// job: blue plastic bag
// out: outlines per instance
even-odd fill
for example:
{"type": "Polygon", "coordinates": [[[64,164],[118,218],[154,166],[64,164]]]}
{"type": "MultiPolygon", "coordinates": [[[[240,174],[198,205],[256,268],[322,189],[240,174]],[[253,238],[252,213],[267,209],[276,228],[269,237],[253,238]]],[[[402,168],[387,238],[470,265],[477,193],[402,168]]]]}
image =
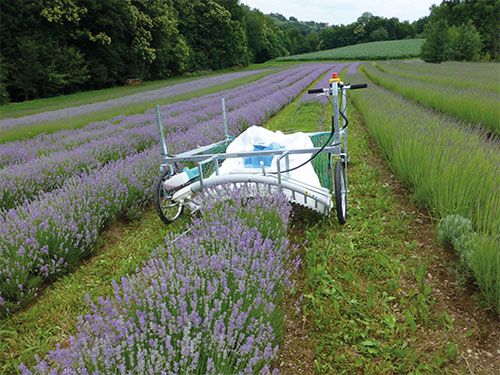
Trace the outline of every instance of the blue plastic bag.
{"type": "MultiPolygon", "coordinates": [[[[268,156],[260,156],[244,157],[244,166],[247,168],[259,168],[261,161],[266,168],[271,166],[274,155],[270,155],[268,156]]],[[[259,145],[253,145],[254,151],[273,150],[277,150],[285,148],[277,143],[274,142],[267,146],[259,145]]]]}

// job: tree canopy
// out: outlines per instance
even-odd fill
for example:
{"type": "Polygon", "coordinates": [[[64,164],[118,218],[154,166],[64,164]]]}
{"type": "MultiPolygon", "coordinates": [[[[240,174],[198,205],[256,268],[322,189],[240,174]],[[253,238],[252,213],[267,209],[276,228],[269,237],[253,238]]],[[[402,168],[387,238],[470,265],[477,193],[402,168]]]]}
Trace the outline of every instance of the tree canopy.
{"type": "Polygon", "coordinates": [[[441,19],[453,28],[449,35],[454,53],[462,59],[464,44],[476,46],[479,34],[482,49],[475,55],[487,53],[496,58],[499,50],[498,29],[499,0],[461,0],[445,1],[431,9],[431,14],[412,23],[364,13],[352,24],[330,26],[325,23],[311,21],[303,22],[294,17],[286,17],[278,13],[265,14],[234,0],[3,0],[0,4],[0,103],[9,100],[18,101],[122,84],[129,78],[139,78],[145,80],[159,79],[201,70],[213,70],[264,62],[280,56],[312,52],[372,41],[412,38],[423,34],[426,23],[441,19]]]}
{"type": "Polygon", "coordinates": [[[447,59],[472,61],[493,59],[497,61],[500,57],[500,41],[498,37],[500,30],[500,0],[445,0],[438,6],[432,6],[425,33],[426,40],[422,47],[422,57],[425,61],[438,63],[447,59]]]}
{"type": "Polygon", "coordinates": [[[465,32],[478,31],[481,38],[481,51],[496,60],[500,57],[500,0],[445,0],[438,6],[431,7],[431,12],[429,18],[429,22],[436,22],[440,20],[446,21],[447,25],[451,27],[458,27],[468,24],[475,28],[464,29],[461,31],[465,32]]]}

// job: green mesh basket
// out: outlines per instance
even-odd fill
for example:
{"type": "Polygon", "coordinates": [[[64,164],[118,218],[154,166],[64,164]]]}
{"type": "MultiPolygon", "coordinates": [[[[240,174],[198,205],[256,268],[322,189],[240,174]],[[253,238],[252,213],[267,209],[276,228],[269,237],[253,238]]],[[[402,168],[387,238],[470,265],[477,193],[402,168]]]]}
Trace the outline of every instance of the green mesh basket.
{"type": "MultiPolygon", "coordinates": [[[[228,146],[228,144],[220,144],[222,145],[217,145],[203,153],[201,154],[214,154],[225,153],[228,146]]],[[[215,172],[215,162],[210,162],[208,163],[203,165],[202,168],[203,172],[203,176],[207,177],[211,175],[215,172]]],[[[219,163],[221,162],[220,160],[219,163]]]]}
{"type": "MultiPolygon", "coordinates": [[[[221,144],[217,145],[201,152],[197,154],[199,155],[216,154],[225,153],[229,143],[223,143],[221,144]]],[[[215,172],[215,162],[210,162],[202,165],[203,175],[205,178],[211,175],[215,172]]],[[[193,162],[188,162],[184,165],[189,168],[198,169],[198,164],[193,162]]]]}
{"type": "MultiPolygon", "coordinates": [[[[329,153],[323,152],[318,155],[312,160],[312,164],[315,171],[319,178],[322,187],[330,189],[331,184],[331,154],[329,153]]],[[[310,138],[315,148],[316,147],[322,147],[327,141],[330,136],[330,132],[328,132],[311,135],[310,138]]]]}
{"type": "MultiPolygon", "coordinates": [[[[315,171],[320,181],[321,186],[329,189],[331,185],[331,164],[330,166],[331,157],[331,153],[322,152],[313,159],[312,164],[315,171]]],[[[331,134],[327,132],[325,133],[320,133],[309,136],[314,146],[315,147],[322,147],[328,139],[331,134]]],[[[213,154],[225,153],[228,146],[228,143],[223,143],[215,146],[200,153],[200,155],[213,154]]],[[[214,162],[210,162],[202,166],[203,172],[203,176],[207,177],[211,175],[215,172],[215,166],[214,162]]],[[[197,168],[197,163],[189,162],[187,166],[190,168],[197,168]]]]}

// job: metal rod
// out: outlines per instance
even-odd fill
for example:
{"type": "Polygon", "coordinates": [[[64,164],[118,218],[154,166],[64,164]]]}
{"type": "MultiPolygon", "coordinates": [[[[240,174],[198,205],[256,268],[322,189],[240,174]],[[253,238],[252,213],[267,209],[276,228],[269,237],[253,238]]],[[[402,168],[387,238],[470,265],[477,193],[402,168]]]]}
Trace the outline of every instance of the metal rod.
{"type": "Polygon", "coordinates": [[[215,157],[214,161],[215,165],[215,170],[217,177],[220,173],[219,170],[218,157],[215,157]]]}
{"type": "Polygon", "coordinates": [[[160,136],[161,145],[163,153],[163,159],[166,163],[166,161],[168,157],[168,149],[164,134],[162,122],[161,117],[160,106],[156,105],[157,120],[160,136]]]}
{"type": "MultiPolygon", "coordinates": [[[[281,161],[283,158],[287,158],[285,160],[286,170],[288,171],[289,169],[289,164],[288,151],[283,151],[283,152],[277,161],[277,168],[278,186],[280,191],[282,191],[281,182],[282,177],[281,176],[281,161]]],[[[287,175],[289,175],[289,171],[288,173],[287,171],[287,175]]]]}
{"type": "MultiPolygon", "coordinates": [[[[343,114],[346,115],[347,105],[347,97],[346,90],[344,89],[342,89],[342,104],[341,109],[343,114]]],[[[346,119],[342,118],[342,125],[344,128],[345,124],[345,120],[346,119]]]]}
{"type": "MultiPolygon", "coordinates": [[[[339,91],[338,82],[332,82],[331,86],[333,99],[333,113],[332,117],[334,128],[334,136],[333,138],[334,144],[340,144],[340,125],[339,116],[340,118],[339,111],[339,91]]],[[[335,153],[340,153],[340,145],[334,147],[337,149],[335,153]]]]}
{"type": "MultiPolygon", "coordinates": [[[[192,161],[197,162],[212,157],[216,155],[220,159],[225,159],[245,157],[256,156],[266,156],[277,155],[281,154],[284,150],[263,150],[261,151],[252,151],[232,153],[228,153],[206,154],[202,155],[192,154],[191,155],[185,154],[181,154],[169,157],[169,162],[182,161],[192,161]]],[[[287,150],[289,154],[293,155],[298,154],[310,154],[315,152],[321,149],[321,147],[311,147],[313,148],[299,149],[293,149],[287,150]]],[[[339,156],[340,152],[334,152],[339,146],[335,146],[333,147],[325,147],[321,152],[332,153],[339,156]]]]}
{"type": "Polygon", "coordinates": [[[281,184],[281,169],[280,165],[281,157],[278,159],[277,166],[277,171],[278,187],[281,192],[282,191],[281,184]]]}
{"type": "Polygon", "coordinates": [[[285,167],[287,171],[286,173],[289,178],[290,175],[290,171],[289,173],[290,165],[289,153],[287,152],[285,160],[285,167]]]}
{"type": "Polygon", "coordinates": [[[202,167],[202,162],[198,163],[199,176],[199,180],[201,189],[202,191],[204,188],[204,181],[202,167]]]}
{"type": "MultiPolygon", "coordinates": [[[[342,89],[342,112],[344,115],[342,119],[342,124],[344,128],[346,124],[345,117],[347,117],[347,91],[346,89],[342,89]]],[[[342,135],[343,141],[344,151],[347,155],[348,154],[348,150],[347,139],[348,130],[349,129],[345,128],[342,135]]],[[[347,156],[347,158],[347,163],[349,160],[347,156]]]]}
{"type": "Polygon", "coordinates": [[[227,115],[226,110],[225,99],[223,96],[221,99],[222,106],[222,110],[224,126],[225,135],[226,139],[229,139],[228,125],[227,120],[227,115]]]}

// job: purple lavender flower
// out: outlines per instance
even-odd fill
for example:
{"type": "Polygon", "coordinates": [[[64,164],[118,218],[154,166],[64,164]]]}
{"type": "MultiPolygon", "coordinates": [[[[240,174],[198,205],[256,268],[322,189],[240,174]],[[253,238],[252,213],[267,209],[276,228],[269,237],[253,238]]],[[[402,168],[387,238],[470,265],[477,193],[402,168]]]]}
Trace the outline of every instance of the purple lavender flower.
{"type": "MultiPolygon", "coordinates": [[[[283,297],[284,288],[291,278],[288,265],[289,249],[285,231],[291,209],[285,196],[258,195],[251,201],[247,201],[248,191],[225,189],[226,194],[214,196],[208,192],[202,199],[206,202],[201,211],[201,217],[193,222],[190,233],[173,243],[168,237],[164,247],[157,249],[156,253],[136,275],[122,279],[120,284],[114,283],[114,296],[100,299],[92,307],[93,312],[79,319],[78,333],[70,338],[68,347],[58,347],[34,367],[33,374],[63,373],[68,374],[91,373],[97,370],[107,373],[229,373],[240,374],[267,369],[277,350],[275,330],[279,317],[275,306],[283,297]],[[213,294],[206,293],[209,284],[215,289],[213,294]],[[259,227],[268,229],[266,237],[259,231],[259,227]],[[249,265],[256,263],[260,266],[250,269],[249,265]],[[242,283],[246,286],[242,289],[237,286],[242,283]]],[[[21,365],[20,370],[28,375],[30,370],[21,365]]]]}

